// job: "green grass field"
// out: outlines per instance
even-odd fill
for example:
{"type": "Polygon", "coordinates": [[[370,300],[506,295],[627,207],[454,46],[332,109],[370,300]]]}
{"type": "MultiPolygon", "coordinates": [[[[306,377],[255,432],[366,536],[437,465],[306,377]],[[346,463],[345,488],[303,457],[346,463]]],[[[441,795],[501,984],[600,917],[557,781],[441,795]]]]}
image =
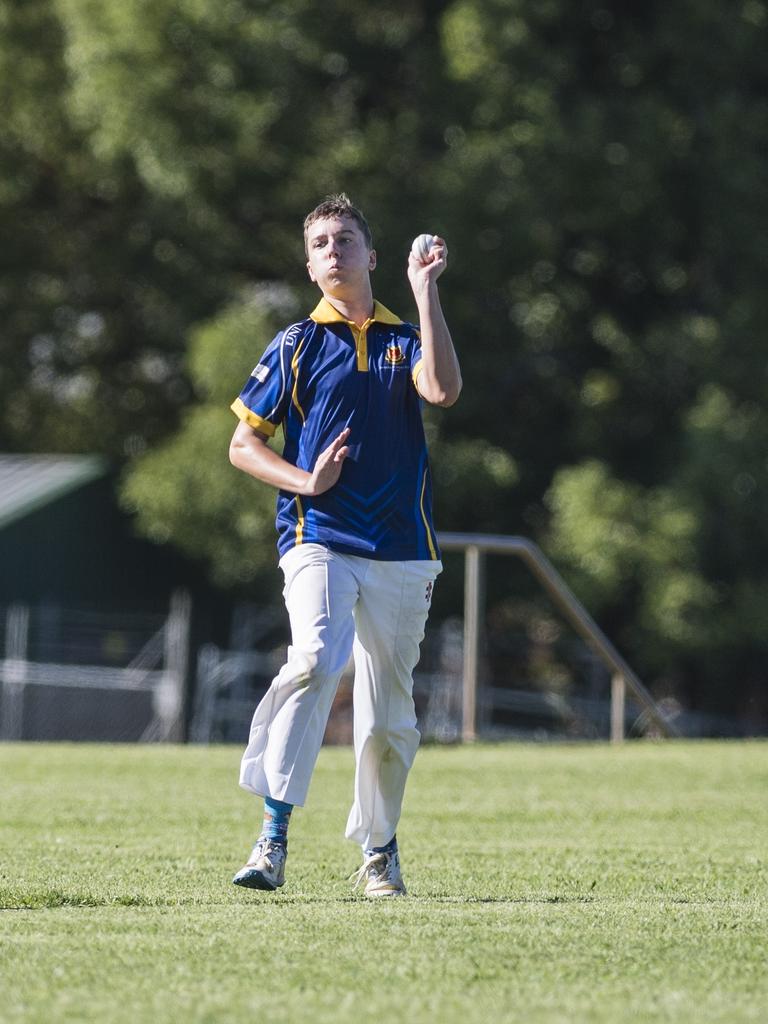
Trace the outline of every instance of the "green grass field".
{"type": "Polygon", "coordinates": [[[359,854],[342,836],[353,776],[349,749],[323,749],[307,807],[294,813],[286,887],[274,895],[241,890],[230,883],[255,835],[256,801],[236,786],[237,748],[0,744],[0,1021],[5,1022],[252,1022],[482,1022],[765,1021],[768,1017],[768,743],[676,743],[605,746],[503,745],[421,749],[414,768],[399,832],[409,899],[375,904],[351,893],[345,877],[359,865],[359,854]]]}

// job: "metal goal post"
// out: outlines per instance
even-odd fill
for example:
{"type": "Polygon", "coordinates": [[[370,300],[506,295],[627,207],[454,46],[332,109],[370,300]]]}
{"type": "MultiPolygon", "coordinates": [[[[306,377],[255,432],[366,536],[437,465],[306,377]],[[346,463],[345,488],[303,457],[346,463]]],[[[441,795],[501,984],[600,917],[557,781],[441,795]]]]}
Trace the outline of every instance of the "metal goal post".
{"type": "Polygon", "coordinates": [[[622,742],[625,737],[624,721],[627,689],[667,737],[678,736],[678,731],[655,701],[645,686],[580,603],[535,543],[524,537],[482,534],[445,532],[437,535],[442,551],[464,552],[464,630],[462,726],[462,740],[471,742],[477,738],[477,700],[480,666],[480,649],[483,615],[483,584],[485,556],[490,553],[520,557],[563,616],[596,653],[611,672],[611,742],[622,742]]]}

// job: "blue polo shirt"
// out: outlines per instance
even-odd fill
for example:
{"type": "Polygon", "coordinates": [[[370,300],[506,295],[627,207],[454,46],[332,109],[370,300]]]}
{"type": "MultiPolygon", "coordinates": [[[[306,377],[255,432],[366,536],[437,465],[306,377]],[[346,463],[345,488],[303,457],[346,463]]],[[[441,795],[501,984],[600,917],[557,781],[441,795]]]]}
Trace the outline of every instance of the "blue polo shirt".
{"type": "Polygon", "coordinates": [[[282,457],[310,473],[318,456],[346,426],[351,430],[346,443],[351,451],[343,465],[338,483],[318,497],[302,497],[280,489],[277,501],[278,550],[281,556],[295,545],[312,542],[345,553],[383,560],[438,559],[439,555],[432,517],[431,479],[421,413],[421,400],[415,386],[422,364],[419,331],[376,302],[373,314],[359,329],[323,298],[308,318],[285,329],[273,339],[231,408],[239,418],[270,438],[281,424],[286,438],[282,457]]]}

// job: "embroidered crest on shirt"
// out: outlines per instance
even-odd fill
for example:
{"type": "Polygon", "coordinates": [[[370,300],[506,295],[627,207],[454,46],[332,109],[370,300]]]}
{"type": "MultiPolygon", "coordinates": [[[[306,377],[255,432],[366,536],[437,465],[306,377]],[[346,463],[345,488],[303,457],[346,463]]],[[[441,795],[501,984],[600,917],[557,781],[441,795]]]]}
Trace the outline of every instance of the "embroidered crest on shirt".
{"type": "Polygon", "coordinates": [[[400,346],[396,343],[392,342],[387,347],[385,351],[385,359],[388,364],[393,365],[399,365],[405,361],[405,356],[400,346]]]}

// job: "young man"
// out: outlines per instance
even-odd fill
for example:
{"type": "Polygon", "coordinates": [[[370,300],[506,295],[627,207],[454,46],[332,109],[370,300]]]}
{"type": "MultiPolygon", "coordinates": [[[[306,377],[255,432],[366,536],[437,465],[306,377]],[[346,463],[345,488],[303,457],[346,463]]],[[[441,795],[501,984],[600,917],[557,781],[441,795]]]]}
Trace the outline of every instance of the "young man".
{"type": "Polygon", "coordinates": [[[305,218],[304,231],[308,273],[323,297],[309,317],[277,334],[231,408],[240,419],[229,448],[232,465],[277,488],[278,547],[292,634],[287,660],[256,710],[241,767],[240,785],[265,799],[263,830],[234,884],[270,891],[284,884],[288,823],[293,805],[303,805],[338,682],[352,652],[354,656],[354,742],[356,766],[354,799],[345,834],[363,848],[363,864],[357,876],[369,897],[405,895],[396,837],[406,779],[419,742],[412,692],[412,672],[416,664],[435,579],[441,569],[432,517],[429,469],[420,409],[421,399],[444,407],[454,404],[462,387],[459,365],[438,299],[437,280],[446,267],[446,244],[438,236],[424,262],[410,254],[407,272],[419,312],[420,332],[373,299],[370,276],[377,263],[370,230],[361,212],[343,194],[328,198],[305,218]],[[280,456],[266,444],[281,424],[286,444],[280,456]]]}

